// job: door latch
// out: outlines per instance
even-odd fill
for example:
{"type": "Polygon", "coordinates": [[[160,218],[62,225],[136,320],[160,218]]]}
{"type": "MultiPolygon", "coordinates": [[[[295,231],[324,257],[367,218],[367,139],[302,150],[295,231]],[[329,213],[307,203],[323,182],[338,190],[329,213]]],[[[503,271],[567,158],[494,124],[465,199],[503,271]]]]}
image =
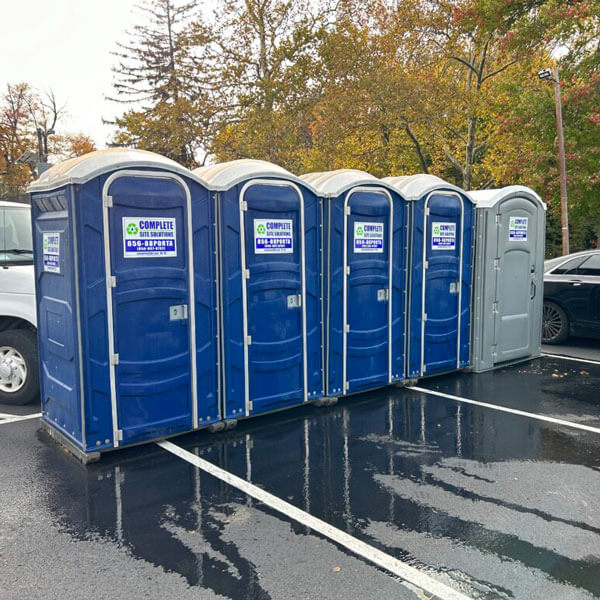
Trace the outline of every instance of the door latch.
{"type": "Polygon", "coordinates": [[[458,294],[459,290],[459,286],[458,282],[451,282],[449,288],[450,295],[451,294],[458,294]]]}
{"type": "Polygon", "coordinates": [[[287,296],[287,308],[290,309],[296,308],[300,308],[302,304],[302,295],[300,294],[293,294],[287,296]]]}
{"type": "Polygon", "coordinates": [[[184,320],[188,319],[188,306],[185,304],[181,305],[173,305],[169,307],[169,317],[171,321],[178,320],[184,320]]]}
{"type": "Polygon", "coordinates": [[[377,290],[377,300],[380,302],[387,302],[389,299],[389,289],[387,288],[382,288],[377,290]]]}

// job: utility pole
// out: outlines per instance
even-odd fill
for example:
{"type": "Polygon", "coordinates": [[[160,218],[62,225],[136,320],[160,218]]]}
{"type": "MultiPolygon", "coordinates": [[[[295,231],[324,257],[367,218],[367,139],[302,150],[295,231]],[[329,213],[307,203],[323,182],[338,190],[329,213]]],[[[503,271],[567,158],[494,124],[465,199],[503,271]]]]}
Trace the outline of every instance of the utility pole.
{"type": "Polygon", "coordinates": [[[570,250],[567,193],[566,159],[565,155],[561,92],[558,67],[554,66],[552,70],[554,90],[558,148],[560,183],[561,213],[562,243],[563,256],[569,254],[570,250]]]}
{"type": "Polygon", "coordinates": [[[562,246],[563,255],[569,254],[570,245],[569,242],[569,232],[567,190],[566,163],[564,143],[564,137],[562,111],[562,105],[560,85],[559,72],[557,66],[550,69],[546,68],[538,72],[539,79],[553,82],[554,87],[555,107],[558,149],[559,172],[560,186],[561,212],[562,246]]]}

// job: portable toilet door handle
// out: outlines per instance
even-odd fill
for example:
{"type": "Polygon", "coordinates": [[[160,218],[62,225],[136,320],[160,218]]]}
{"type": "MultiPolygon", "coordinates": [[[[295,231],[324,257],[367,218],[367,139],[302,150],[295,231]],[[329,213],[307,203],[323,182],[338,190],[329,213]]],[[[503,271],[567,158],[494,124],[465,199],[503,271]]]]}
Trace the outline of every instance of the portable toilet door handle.
{"type": "Polygon", "coordinates": [[[457,282],[450,282],[449,289],[450,294],[458,294],[459,290],[459,283],[457,282]]]}
{"type": "Polygon", "coordinates": [[[184,305],[173,305],[169,307],[169,317],[171,321],[180,320],[188,320],[188,307],[185,303],[184,305]]]}
{"type": "Polygon", "coordinates": [[[287,308],[289,309],[300,308],[302,305],[302,295],[300,294],[293,294],[287,296],[287,308]]]}
{"type": "Polygon", "coordinates": [[[387,288],[381,288],[377,290],[377,300],[380,302],[387,302],[389,299],[389,289],[387,288]]]}

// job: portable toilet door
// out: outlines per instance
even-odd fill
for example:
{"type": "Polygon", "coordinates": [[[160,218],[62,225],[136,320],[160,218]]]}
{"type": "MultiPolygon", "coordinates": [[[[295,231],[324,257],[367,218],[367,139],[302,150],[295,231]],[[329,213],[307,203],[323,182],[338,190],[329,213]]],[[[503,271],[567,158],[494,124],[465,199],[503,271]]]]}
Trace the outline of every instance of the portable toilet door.
{"type": "Polygon", "coordinates": [[[217,335],[213,207],[208,190],[202,187],[190,171],[168,159],[149,152],[116,149],[96,152],[53,166],[30,189],[33,216],[43,418],[88,459],[89,453],[192,430],[207,422],[218,420],[217,373],[218,342],[217,335]]]}
{"type": "Polygon", "coordinates": [[[366,173],[358,170],[344,169],[330,172],[305,174],[302,179],[312,184],[323,199],[323,290],[325,341],[325,370],[326,394],[329,398],[385,386],[404,379],[405,361],[404,335],[405,321],[407,204],[395,189],[366,173]]]}
{"type": "Polygon", "coordinates": [[[322,371],[320,297],[320,203],[312,188],[284,169],[268,162],[255,160],[238,160],[198,169],[194,172],[215,192],[218,209],[222,368],[222,382],[224,414],[227,419],[236,419],[304,403],[322,396],[322,371]]]}
{"type": "Polygon", "coordinates": [[[534,191],[524,186],[511,186],[499,189],[468,192],[476,203],[477,218],[473,340],[472,354],[474,371],[479,372],[512,362],[530,359],[539,356],[541,352],[541,331],[543,300],[543,271],[546,206],[534,191]]]}
{"type": "Polygon", "coordinates": [[[430,175],[414,175],[406,177],[390,177],[383,180],[394,186],[411,203],[410,232],[410,268],[408,335],[408,379],[458,370],[470,366],[470,333],[474,222],[474,203],[463,190],[437,177],[430,175]]]}

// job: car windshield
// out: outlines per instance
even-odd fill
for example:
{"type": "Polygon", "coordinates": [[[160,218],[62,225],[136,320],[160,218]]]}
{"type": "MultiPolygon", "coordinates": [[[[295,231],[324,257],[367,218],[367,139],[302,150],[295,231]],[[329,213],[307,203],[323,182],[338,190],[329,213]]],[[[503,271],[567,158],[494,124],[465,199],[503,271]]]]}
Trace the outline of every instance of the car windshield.
{"type": "Polygon", "coordinates": [[[33,259],[32,244],[32,236],[30,214],[30,209],[26,206],[13,208],[0,207],[0,264],[13,264],[17,263],[32,264],[33,259]]]}

